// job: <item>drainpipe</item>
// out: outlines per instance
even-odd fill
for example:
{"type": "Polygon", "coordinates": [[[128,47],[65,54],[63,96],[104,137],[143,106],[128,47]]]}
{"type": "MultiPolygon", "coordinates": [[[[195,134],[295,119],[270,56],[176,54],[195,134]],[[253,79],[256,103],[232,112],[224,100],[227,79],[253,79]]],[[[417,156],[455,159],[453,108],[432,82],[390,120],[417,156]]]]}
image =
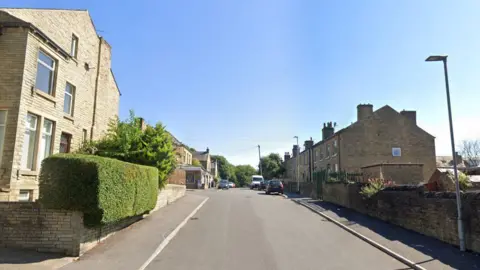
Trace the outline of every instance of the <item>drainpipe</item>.
{"type": "Polygon", "coordinates": [[[101,53],[103,37],[99,37],[98,51],[97,68],[96,66],[97,72],[95,82],[94,99],[93,106],[93,110],[92,123],[90,135],[90,140],[93,140],[93,136],[96,123],[97,100],[98,92],[99,77],[100,71],[101,53]]]}

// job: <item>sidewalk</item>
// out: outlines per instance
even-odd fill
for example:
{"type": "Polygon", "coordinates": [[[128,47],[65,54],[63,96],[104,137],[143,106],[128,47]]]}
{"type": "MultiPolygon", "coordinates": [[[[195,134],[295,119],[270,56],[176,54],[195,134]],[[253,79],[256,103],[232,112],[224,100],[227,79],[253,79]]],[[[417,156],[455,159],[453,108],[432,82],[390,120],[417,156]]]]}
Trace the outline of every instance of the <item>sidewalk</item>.
{"type": "Polygon", "coordinates": [[[28,270],[33,269],[48,270],[52,269],[73,270],[81,269],[124,270],[139,269],[142,264],[151,256],[160,244],[206,197],[194,194],[187,194],[170,205],[165,206],[144,219],[118,232],[101,243],[78,259],[72,262],[73,258],[63,257],[53,254],[49,254],[19,250],[9,250],[0,249],[0,270],[28,270]]]}
{"type": "Polygon", "coordinates": [[[288,194],[288,197],[294,200],[299,200],[356,231],[361,234],[416,263],[427,269],[480,269],[480,255],[468,252],[462,253],[458,248],[446,243],[440,241],[380,220],[359,213],[330,203],[299,196],[295,194],[288,194]]]}

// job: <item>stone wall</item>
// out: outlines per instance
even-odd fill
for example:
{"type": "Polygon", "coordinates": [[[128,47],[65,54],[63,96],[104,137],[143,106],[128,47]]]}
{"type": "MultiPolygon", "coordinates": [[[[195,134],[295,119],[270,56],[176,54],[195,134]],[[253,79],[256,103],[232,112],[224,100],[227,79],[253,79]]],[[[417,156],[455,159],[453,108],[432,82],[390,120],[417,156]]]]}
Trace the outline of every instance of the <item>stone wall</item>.
{"type": "MultiPolygon", "coordinates": [[[[81,212],[47,209],[43,208],[40,204],[32,202],[0,202],[0,247],[10,247],[34,250],[45,252],[61,253],[70,256],[79,256],[116,232],[142,219],[144,216],[134,216],[117,222],[94,228],[88,228],[83,225],[83,216],[81,212]]],[[[168,185],[163,189],[159,193],[156,206],[153,212],[164,206],[173,202],[185,194],[185,185],[168,185]]]]}
{"type": "MultiPolygon", "coordinates": [[[[454,245],[458,245],[456,200],[454,193],[446,193],[424,192],[417,190],[403,191],[385,190],[380,192],[369,198],[364,198],[360,193],[360,186],[356,184],[350,185],[335,183],[324,183],[323,192],[323,200],[355,210],[359,212],[417,232],[440,240],[454,245]]],[[[464,225],[466,244],[467,249],[476,252],[480,252],[480,211],[480,193],[462,193],[464,225]]]]}
{"type": "Polygon", "coordinates": [[[186,181],[186,172],[184,169],[178,168],[174,170],[174,171],[168,179],[168,184],[185,185],[186,181]]]}
{"type": "Polygon", "coordinates": [[[364,167],[362,167],[363,181],[366,182],[371,178],[380,178],[393,181],[396,185],[420,184],[428,181],[428,179],[424,179],[423,171],[424,173],[423,164],[419,164],[387,163],[382,163],[364,167]]]}
{"type": "Polygon", "coordinates": [[[26,202],[0,202],[0,247],[10,247],[30,249],[45,252],[50,252],[63,253],[74,257],[80,253],[79,239],[83,226],[83,221],[82,214],[78,212],[44,209],[39,204],[26,202]]]}
{"type": "Polygon", "coordinates": [[[172,203],[185,195],[186,187],[187,186],[183,185],[168,184],[165,188],[160,191],[157,198],[157,202],[156,206],[152,212],[157,210],[167,205],[168,204],[172,203]]]}

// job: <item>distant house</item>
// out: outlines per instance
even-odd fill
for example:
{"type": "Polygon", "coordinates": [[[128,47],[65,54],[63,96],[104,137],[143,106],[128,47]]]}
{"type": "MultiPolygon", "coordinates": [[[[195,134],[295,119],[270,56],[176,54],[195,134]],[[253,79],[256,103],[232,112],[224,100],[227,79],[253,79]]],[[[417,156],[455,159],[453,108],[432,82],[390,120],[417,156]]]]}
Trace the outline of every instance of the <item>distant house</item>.
{"type": "MultiPolygon", "coordinates": [[[[187,168],[187,188],[207,188],[211,187],[215,176],[212,173],[212,161],[209,148],[204,151],[195,151],[193,154],[193,158],[197,159],[201,165],[201,170],[191,168],[187,168]]],[[[216,174],[216,168],[214,172],[216,174]]],[[[214,163],[216,167],[216,162],[214,163]]]]}
{"type": "Polygon", "coordinates": [[[315,144],[312,139],[305,141],[304,150],[300,153],[298,145],[294,145],[292,158],[287,152],[285,156],[286,178],[296,180],[296,163],[298,158],[298,171],[299,181],[311,181],[313,172],[325,169],[334,172],[340,171],[355,172],[361,172],[363,167],[387,163],[392,164],[420,164],[423,168],[423,181],[428,181],[436,167],[435,152],[435,138],[417,125],[415,111],[404,111],[398,112],[387,105],[373,112],[373,106],[369,104],[359,104],[357,108],[357,121],[347,127],[335,132],[336,125],[331,122],[324,124],[322,131],[322,140],[315,144]]]}
{"type": "Polygon", "coordinates": [[[192,164],[193,156],[188,147],[184,144],[179,141],[173,134],[169,133],[172,139],[172,140],[175,150],[177,161],[177,165],[190,165],[192,164]]]}
{"type": "MultiPolygon", "coordinates": [[[[478,167],[479,161],[477,160],[470,160],[464,159],[457,151],[456,156],[457,168],[461,169],[468,168],[478,167]]],[[[437,168],[453,168],[453,164],[454,164],[452,156],[437,156],[436,159],[436,164],[437,168]]]]}

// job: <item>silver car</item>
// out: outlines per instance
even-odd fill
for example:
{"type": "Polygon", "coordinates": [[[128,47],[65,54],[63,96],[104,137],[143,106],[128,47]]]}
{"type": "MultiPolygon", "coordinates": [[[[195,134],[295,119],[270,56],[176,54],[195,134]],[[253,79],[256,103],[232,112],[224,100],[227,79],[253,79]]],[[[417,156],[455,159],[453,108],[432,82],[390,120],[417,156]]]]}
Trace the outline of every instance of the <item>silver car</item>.
{"type": "Polygon", "coordinates": [[[229,181],[227,180],[222,180],[219,182],[218,189],[229,189],[229,181]]]}

